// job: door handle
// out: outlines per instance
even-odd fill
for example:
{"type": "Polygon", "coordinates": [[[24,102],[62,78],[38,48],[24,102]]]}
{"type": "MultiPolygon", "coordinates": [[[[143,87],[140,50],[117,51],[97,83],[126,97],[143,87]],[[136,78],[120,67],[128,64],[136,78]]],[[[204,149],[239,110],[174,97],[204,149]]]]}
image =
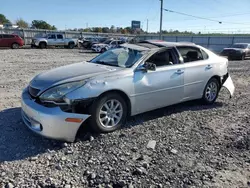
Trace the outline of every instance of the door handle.
{"type": "Polygon", "coordinates": [[[210,65],[206,66],[206,69],[210,69],[214,68],[210,65]]]}
{"type": "Polygon", "coordinates": [[[184,72],[184,71],[179,69],[179,71],[178,69],[175,73],[180,75],[181,74],[185,73],[184,72]]]}

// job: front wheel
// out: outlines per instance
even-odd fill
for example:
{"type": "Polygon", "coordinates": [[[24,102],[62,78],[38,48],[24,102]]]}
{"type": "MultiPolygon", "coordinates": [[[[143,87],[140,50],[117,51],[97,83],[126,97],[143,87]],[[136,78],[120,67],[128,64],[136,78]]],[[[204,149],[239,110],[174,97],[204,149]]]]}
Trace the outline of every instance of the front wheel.
{"type": "Polygon", "coordinates": [[[101,53],[105,53],[103,52],[107,51],[106,48],[102,48],[101,51],[101,53]]]}
{"type": "Polygon", "coordinates": [[[75,46],[76,45],[72,42],[71,41],[68,45],[69,49],[73,49],[75,46]]]}
{"type": "Polygon", "coordinates": [[[120,128],[125,122],[127,117],[127,105],[123,98],[119,95],[115,93],[108,93],[103,96],[99,99],[93,103],[90,109],[91,116],[89,120],[94,131],[99,132],[103,132],[103,133],[107,132],[111,132],[116,130],[120,128]]]}
{"type": "Polygon", "coordinates": [[[208,82],[204,90],[202,99],[203,103],[208,104],[213,104],[215,101],[217,99],[220,88],[220,85],[217,79],[215,78],[211,78],[208,82]]]}
{"type": "Polygon", "coordinates": [[[11,46],[12,49],[18,49],[20,47],[18,43],[13,43],[11,46]]]}
{"type": "Polygon", "coordinates": [[[241,60],[245,60],[245,54],[242,54],[241,59],[241,60]]]}

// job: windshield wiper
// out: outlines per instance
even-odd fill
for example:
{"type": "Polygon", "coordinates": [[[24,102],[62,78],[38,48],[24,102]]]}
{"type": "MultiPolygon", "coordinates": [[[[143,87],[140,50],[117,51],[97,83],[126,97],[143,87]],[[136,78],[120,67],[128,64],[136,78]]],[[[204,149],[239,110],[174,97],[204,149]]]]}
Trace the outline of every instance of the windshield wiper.
{"type": "Polygon", "coordinates": [[[97,61],[93,63],[97,63],[110,66],[119,67],[118,65],[109,63],[104,61],[97,61]]]}

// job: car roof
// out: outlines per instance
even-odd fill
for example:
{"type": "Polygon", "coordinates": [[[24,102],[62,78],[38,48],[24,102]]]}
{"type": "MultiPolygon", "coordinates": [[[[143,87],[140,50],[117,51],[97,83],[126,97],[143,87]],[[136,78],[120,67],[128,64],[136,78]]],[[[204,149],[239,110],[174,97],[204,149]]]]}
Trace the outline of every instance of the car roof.
{"type": "Polygon", "coordinates": [[[196,46],[196,44],[191,42],[184,42],[186,41],[180,42],[169,42],[161,40],[146,40],[144,41],[139,42],[142,43],[147,43],[160,47],[167,47],[182,46],[196,46]]]}

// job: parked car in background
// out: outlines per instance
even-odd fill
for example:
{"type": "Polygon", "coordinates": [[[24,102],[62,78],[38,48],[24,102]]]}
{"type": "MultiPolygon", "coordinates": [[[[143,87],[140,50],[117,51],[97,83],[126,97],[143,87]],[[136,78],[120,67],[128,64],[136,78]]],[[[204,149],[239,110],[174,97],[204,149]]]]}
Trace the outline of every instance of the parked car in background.
{"type": "Polygon", "coordinates": [[[222,52],[221,53],[222,56],[227,56],[229,60],[230,59],[239,59],[243,60],[247,57],[250,57],[250,44],[246,43],[237,43],[233,44],[231,47],[227,48],[224,48],[222,52]]]}
{"type": "Polygon", "coordinates": [[[42,49],[47,47],[48,46],[64,46],[62,47],[73,49],[77,44],[78,46],[78,39],[66,38],[65,38],[63,34],[57,33],[53,33],[41,37],[37,37],[33,38],[31,43],[31,47],[38,47],[42,49]]]}
{"type": "Polygon", "coordinates": [[[87,62],[82,62],[61,67],[41,73],[32,79],[29,85],[24,90],[21,97],[22,105],[22,117],[24,122],[32,131],[43,136],[51,138],[69,141],[74,141],[78,130],[88,118],[88,124],[87,126],[98,132],[111,132],[121,127],[125,122],[127,117],[171,105],[191,100],[200,99],[206,104],[213,104],[217,99],[220,89],[223,87],[227,88],[231,97],[234,93],[234,85],[228,71],[228,60],[215,54],[209,50],[198,45],[185,43],[176,43],[149,41],[136,44],[123,44],[118,48],[109,50],[99,55],[93,59],[87,62]]]}
{"type": "Polygon", "coordinates": [[[102,53],[108,50],[113,48],[117,48],[120,45],[125,43],[125,41],[119,40],[106,40],[105,42],[92,45],[91,50],[92,48],[92,51],[96,52],[100,52],[102,53]]]}
{"type": "Polygon", "coordinates": [[[12,34],[0,34],[0,47],[8,47],[13,49],[17,49],[23,46],[24,45],[24,41],[23,40],[20,36],[12,34]]]}
{"type": "Polygon", "coordinates": [[[81,40],[80,38],[79,43],[81,46],[82,47],[86,49],[91,49],[91,48],[94,44],[101,43],[107,40],[109,38],[105,37],[87,37],[82,39],[81,40]]]}

